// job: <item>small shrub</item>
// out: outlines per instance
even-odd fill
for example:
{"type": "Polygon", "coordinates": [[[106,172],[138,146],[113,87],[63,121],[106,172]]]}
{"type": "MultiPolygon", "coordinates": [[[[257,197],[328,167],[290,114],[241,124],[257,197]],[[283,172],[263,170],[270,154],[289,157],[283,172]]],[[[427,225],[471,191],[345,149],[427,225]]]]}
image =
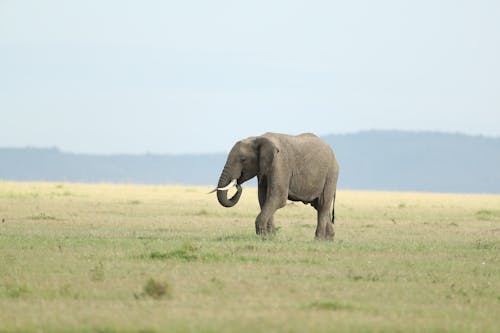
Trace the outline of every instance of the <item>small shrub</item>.
{"type": "Polygon", "coordinates": [[[150,253],[149,258],[151,259],[155,259],[162,260],[170,258],[168,253],[163,253],[158,251],[154,251],[150,253]]]}
{"type": "Polygon", "coordinates": [[[349,270],[347,276],[348,279],[352,281],[361,281],[376,282],[381,280],[381,276],[379,274],[373,273],[367,273],[363,275],[359,274],[357,274],[351,270],[349,270]]]}
{"type": "Polygon", "coordinates": [[[29,288],[25,285],[22,285],[18,286],[8,286],[6,289],[6,296],[10,298],[19,298],[29,293],[30,292],[29,288]]]}
{"type": "Polygon", "coordinates": [[[224,282],[216,277],[212,277],[210,280],[210,281],[214,288],[219,289],[217,290],[222,290],[224,288],[225,284],[224,282]]]}
{"type": "Polygon", "coordinates": [[[90,279],[93,281],[99,282],[100,281],[104,281],[105,275],[104,270],[104,266],[102,262],[98,262],[100,263],[94,267],[89,271],[90,279]]]}
{"type": "Polygon", "coordinates": [[[161,282],[156,280],[152,278],[150,278],[146,283],[143,288],[143,295],[146,296],[150,297],[157,300],[165,297],[167,298],[171,298],[171,286],[166,282],[161,282]]]}
{"type": "Polygon", "coordinates": [[[178,259],[184,261],[193,261],[199,259],[198,251],[199,247],[190,242],[186,241],[179,249],[173,251],[167,252],[154,251],[150,253],[149,258],[155,260],[178,259]]]}
{"type": "Polygon", "coordinates": [[[494,250],[498,248],[500,248],[500,242],[491,241],[487,240],[479,239],[474,242],[474,248],[480,250],[494,250]]]}
{"type": "Polygon", "coordinates": [[[309,308],[317,310],[340,311],[345,310],[351,310],[354,308],[350,305],[349,305],[333,301],[327,301],[325,302],[314,302],[309,305],[309,308]]]}
{"type": "Polygon", "coordinates": [[[192,215],[195,216],[208,216],[209,214],[209,212],[205,209],[201,209],[197,211],[192,215]]]}
{"type": "Polygon", "coordinates": [[[185,242],[180,249],[170,252],[169,255],[170,258],[175,258],[180,259],[186,261],[192,261],[197,259],[199,254],[195,253],[200,249],[198,247],[193,244],[189,242],[185,242]]]}
{"type": "Polygon", "coordinates": [[[40,213],[39,215],[31,216],[30,219],[35,220],[56,220],[56,217],[48,215],[47,215],[44,213],[40,213]]]}
{"type": "Polygon", "coordinates": [[[476,218],[481,221],[491,221],[500,218],[500,211],[491,210],[483,209],[484,210],[480,210],[475,213],[476,218]]]}

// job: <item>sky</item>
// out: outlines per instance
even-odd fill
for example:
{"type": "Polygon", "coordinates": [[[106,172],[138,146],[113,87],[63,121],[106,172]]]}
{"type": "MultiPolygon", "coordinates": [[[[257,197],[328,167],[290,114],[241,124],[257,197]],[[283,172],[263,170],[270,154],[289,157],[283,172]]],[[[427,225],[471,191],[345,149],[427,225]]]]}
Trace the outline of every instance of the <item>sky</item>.
{"type": "Polygon", "coordinates": [[[0,147],[56,147],[67,152],[104,154],[115,153],[196,153],[227,152],[237,140],[271,131],[293,134],[312,132],[320,135],[350,133],[374,129],[425,130],[500,137],[500,2],[496,0],[346,1],[216,1],[130,1],[0,0],[0,147]]]}

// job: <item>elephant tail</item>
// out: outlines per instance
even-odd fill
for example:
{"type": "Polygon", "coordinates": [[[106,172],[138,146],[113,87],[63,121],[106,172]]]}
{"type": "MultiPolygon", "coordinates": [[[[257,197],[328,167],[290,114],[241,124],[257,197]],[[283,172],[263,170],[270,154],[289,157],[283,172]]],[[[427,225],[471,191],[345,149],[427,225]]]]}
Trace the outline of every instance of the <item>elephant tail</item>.
{"type": "Polygon", "coordinates": [[[331,219],[331,223],[334,224],[335,216],[335,212],[334,214],[335,208],[335,201],[336,193],[334,193],[332,205],[332,212],[331,219]]]}

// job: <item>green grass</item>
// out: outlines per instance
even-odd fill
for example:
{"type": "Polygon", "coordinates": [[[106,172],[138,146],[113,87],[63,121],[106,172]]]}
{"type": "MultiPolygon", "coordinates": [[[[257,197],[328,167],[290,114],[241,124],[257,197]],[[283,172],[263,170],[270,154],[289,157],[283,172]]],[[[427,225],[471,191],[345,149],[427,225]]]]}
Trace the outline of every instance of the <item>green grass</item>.
{"type": "Polygon", "coordinates": [[[207,195],[208,187],[97,185],[0,182],[0,332],[497,332],[500,324],[500,195],[461,195],[340,191],[337,196],[336,238],[334,242],[314,242],[315,216],[312,207],[291,203],[276,214],[277,235],[263,240],[254,234],[254,219],[258,212],[256,189],[245,189],[240,203],[232,209],[220,208],[214,195],[207,195]]]}

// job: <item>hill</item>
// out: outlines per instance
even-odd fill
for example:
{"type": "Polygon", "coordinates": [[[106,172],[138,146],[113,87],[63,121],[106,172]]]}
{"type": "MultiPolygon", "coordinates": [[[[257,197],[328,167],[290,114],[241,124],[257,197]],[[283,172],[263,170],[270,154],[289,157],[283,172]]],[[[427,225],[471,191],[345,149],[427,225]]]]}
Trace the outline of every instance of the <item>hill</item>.
{"type": "MultiPolygon", "coordinates": [[[[341,166],[339,188],[354,189],[449,192],[500,193],[500,138],[497,138],[426,132],[368,131],[353,134],[324,136],[323,139],[333,147],[341,166]]],[[[0,148],[0,179],[26,181],[108,182],[117,183],[174,184],[206,185],[215,184],[226,158],[226,154],[182,155],[159,155],[155,154],[133,155],[95,155],[67,153],[54,148],[0,148]]]]}
{"type": "Polygon", "coordinates": [[[354,134],[342,135],[332,135],[323,137],[334,149],[341,166],[341,177],[339,181],[340,188],[364,189],[443,192],[449,192],[500,193],[500,138],[426,132],[372,131],[354,134]]]}

